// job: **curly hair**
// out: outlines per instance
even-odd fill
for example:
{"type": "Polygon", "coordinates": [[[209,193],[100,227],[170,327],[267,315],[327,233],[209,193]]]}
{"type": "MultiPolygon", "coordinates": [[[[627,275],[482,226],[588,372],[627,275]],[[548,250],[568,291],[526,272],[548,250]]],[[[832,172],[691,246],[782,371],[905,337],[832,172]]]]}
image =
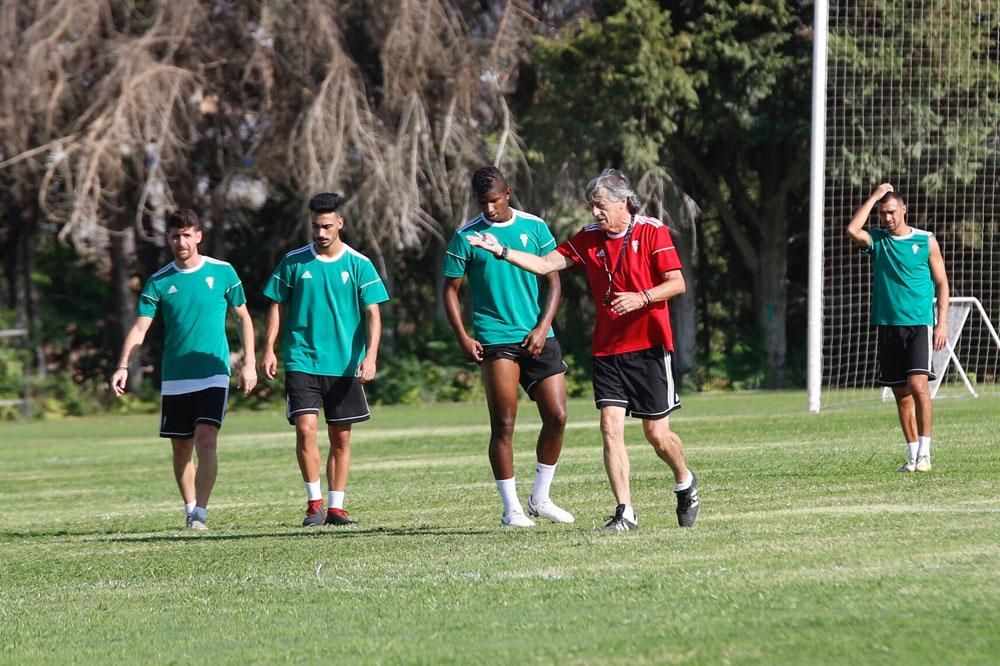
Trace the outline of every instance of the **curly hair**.
{"type": "Polygon", "coordinates": [[[506,188],[507,184],[505,178],[500,170],[493,166],[486,166],[478,169],[472,176],[471,183],[473,191],[477,196],[481,196],[493,190],[506,188]]]}

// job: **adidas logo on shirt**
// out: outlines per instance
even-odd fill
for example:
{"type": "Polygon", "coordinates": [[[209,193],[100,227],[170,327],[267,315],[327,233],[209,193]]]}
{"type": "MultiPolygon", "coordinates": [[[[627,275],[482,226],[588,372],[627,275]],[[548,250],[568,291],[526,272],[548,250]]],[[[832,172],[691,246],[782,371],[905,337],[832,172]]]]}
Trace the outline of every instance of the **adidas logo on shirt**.
{"type": "Polygon", "coordinates": [[[312,277],[311,272],[307,270],[302,274],[301,278],[304,279],[311,279],[312,277]]]}
{"type": "Polygon", "coordinates": [[[179,290],[177,289],[175,285],[171,285],[167,292],[169,294],[179,293],[178,292],[179,290]]]}

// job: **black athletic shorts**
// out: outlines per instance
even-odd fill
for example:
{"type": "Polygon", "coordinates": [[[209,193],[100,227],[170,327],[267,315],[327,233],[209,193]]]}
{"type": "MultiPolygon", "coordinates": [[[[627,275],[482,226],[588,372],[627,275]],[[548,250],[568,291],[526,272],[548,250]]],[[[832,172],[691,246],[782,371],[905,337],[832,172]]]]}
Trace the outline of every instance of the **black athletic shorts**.
{"type": "Polygon", "coordinates": [[[361,422],[370,419],[370,412],[362,384],[354,377],[326,376],[294,371],[288,371],[285,376],[286,400],[286,415],[290,424],[294,425],[296,416],[307,413],[318,414],[322,405],[327,424],[340,425],[361,422]]]}
{"type": "Polygon", "coordinates": [[[593,383],[596,407],[619,406],[626,408],[626,414],[649,420],[657,420],[665,417],[681,406],[672,374],[672,354],[664,348],[659,346],[643,350],[613,355],[593,357],[593,383]]]}
{"type": "Polygon", "coordinates": [[[167,438],[186,439],[194,437],[195,428],[198,423],[207,423],[221,429],[226,411],[229,388],[213,387],[189,393],[161,396],[161,418],[160,437],[167,438]]]}
{"type": "Polygon", "coordinates": [[[492,360],[498,358],[513,360],[520,366],[520,376],[519,383],[529,397],[533,399],[532,392],[536,385],[547,377],[567,372],[568,368],[561,355],[561,348],[556,338],[548,337],[538,357],[532,357],[520,343],[496,344],[483,346],[483,355],[484,361],[492,360]]]}
{"type": "Polygon", "coordinates": [[[878,358],[879,372],[875,383],[884,386],[899,386],[907,383],[908,376],[915,374],[927,375],[930,381],[936,379],[931,363],[933,352],[933,330],[931,326],[890,326],[878,326],[878,358]]]}

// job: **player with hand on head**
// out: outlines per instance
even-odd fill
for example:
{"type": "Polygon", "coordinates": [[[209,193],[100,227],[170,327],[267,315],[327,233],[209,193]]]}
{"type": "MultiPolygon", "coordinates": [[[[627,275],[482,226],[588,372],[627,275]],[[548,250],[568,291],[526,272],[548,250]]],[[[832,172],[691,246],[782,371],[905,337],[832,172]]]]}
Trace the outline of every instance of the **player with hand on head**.
{"type": "Polygon", "coordinates": [[[544,298],[537,277],[496,259],[488,252],[474,248],[471,241],[487,231],[530,254],[543,254],[556,244],[543,219],[511,207],[509,201],[512,191],[502,173],[495,167],[482,167],[472,175],[472,189],[483,212],[458,228],[447,249],[443,267],[445,279],[442,296],[448,320],[466,357],[480,366],[486,391],[491,428],[489,459],[503,506],[501,525],[509,527],[531,527],[535,524],[525,513],[517,494],[513,460],[513,435],[518,405],[518,384],[536,404],[542,423],[536,446],[537,459],[534,485],[526,507],[529,515],[560,523],[573,523],[574,516],[551,501],[550,490],[562,446],[566,419],[566,366],[551,326],[562,290],[557,273],[547,277],[544,298]],[[473,338],[464,327],[459,293],[464,280],[471,290],[473,338]]]}
{"type": "Polygon", "coordinates": [[[198,246],[202,239],[201,224],[195,211],[184,209],[171,214],[167,220],[167,240],[175,259],[149,278],[139,297],[136,319],[125,339],[117,368],[111,379],[111,387],[118,397],[126,391],[129,359],[142,344],[156,314],[163,317],[165,335],[162,360],[161,413],[160,437],[171,439],[175,478],[184,502],[187,528],[195,530],[207,530],[207,505],[217,477],[217,438],[225,415],[230,381],[229,347],[226,335],[226,313],[231,308],[239,318],[243,349],[243,365],[240,372],[239,387],[248,395],[257,384],[254,331],[241,282],[231,264],[199,254],[198,246]],[[196,467],[192,455],[196,449],[198,462],[196,467]]]}
{"type": "Polygon", "coordinates": [[[375,379],[382,327],[379,304],[390,300],[386,288],[371,261],[340,238],[346,221],[338,211],[343,197],[335,193],[320,193],[309,200],[313,243],[285,254],[263,292],[272,302],[268,310],[262,368],[268,380],[277,377],[277,358],[274,348],[280,329],[282,304],[286,309],[285,332],[282,345],[288,422],[296,428],[296,455],[307,493],[307,510],[302,526],[346,525],[354,522],[343,506],[351,463],[351,425],[371,418],[363,385],[375,379]],[[326,468],[329,487],[328,508],[324,513],[320,476],[320,456],[317,440],[318,414],[323,407],[330,445],[326,468]]]}
{"type": "Polygon", "coordinates": [[[945,266],[939,245],[933,233],[910,227],[906,219],[907,208],[903,197],[888,183],[881,183],[856,211],[845,231],[852,241],[870,256],[872,269],[871,325],[877,327],[879,371],[876,382],[893,390],[899,419],[908,451],[907,460],[898,468],[900,472],[924,472],[931,470],[932,404],[928,383],[935,378],[931,349],[940,350],[947,344],[947,327],[950,291],[945,266]],[[880,228],[863,229],[876,205],[879,209],[880,228]],[[934,295],[937,299],[935,324],[934,295]]]}
{"type": "Polygon", "coordinates": [[[630,464],[624,437],[625,417],[630,414],[642,420],[644,435],[660,458],[671,467],[675,483],[676,513],[680,527],[693,526],[700,506],[696,477],[687,465],[681,440],[670,428],[668,415],[680,407],[671,368],[673,344],[667,300],[686,291],[680,261],[666,225],[655,218],[639,215],[640,204],[627,178],[619,170],[607,169],[587,184],[586,197],[594,222],[554,249],[541,256],[520,250],[489,233],[468,240],[472,245],[493,253],[499,259],[542,276],[568,268],[584,269],[597,312],[592,344],[595,403],[600,412],[605,468],[617,503],[615,514],[598,530],[610,532],[636,530],[639,521],[632,507],[630,489],[630,464]]]}

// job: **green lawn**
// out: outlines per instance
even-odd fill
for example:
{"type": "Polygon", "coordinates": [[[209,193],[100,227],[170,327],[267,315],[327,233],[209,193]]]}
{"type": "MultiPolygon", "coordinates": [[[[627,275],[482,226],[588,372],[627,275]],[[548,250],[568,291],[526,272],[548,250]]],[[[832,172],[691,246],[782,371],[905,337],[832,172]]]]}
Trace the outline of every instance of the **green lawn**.
{"type": "MultiPolygon", "coordinates": [[[[1000,397],[938,400],[933,472],[912,476],[894,472],[904,453],[892,405],[874,401],[818,415],[804,414],[804,394],[685,395],[685,407],[672,418],[700,480],[702,511],[694,530],[676,528],[672,484],[634,424],[629,426],[634,501],[642,526],[636,534],[598,535],[592,531],[615,508],[603,470],[596,412],[589,402],[574,402],[553,497],[578,517],[575,526],[541,524],[533,530],[504,530],[486,456],[485,406],[375,407],[373,420],[357,427],[348,508],[360,522],[354,528],[301,529],[304,493],[294,457],[294,435],[279,413],[231,413],[220,439],[220,472],[205,534],[187,533],[169,462],[169,445],[155,437],[156,417],[110,417],[0,425],[0,663],[480,663],[676,663],[983,664],[1000,662],[1000,397]]],[[[521,498],[530,490],[537,414],[525,403],[516,443],[521,498]]]]}

